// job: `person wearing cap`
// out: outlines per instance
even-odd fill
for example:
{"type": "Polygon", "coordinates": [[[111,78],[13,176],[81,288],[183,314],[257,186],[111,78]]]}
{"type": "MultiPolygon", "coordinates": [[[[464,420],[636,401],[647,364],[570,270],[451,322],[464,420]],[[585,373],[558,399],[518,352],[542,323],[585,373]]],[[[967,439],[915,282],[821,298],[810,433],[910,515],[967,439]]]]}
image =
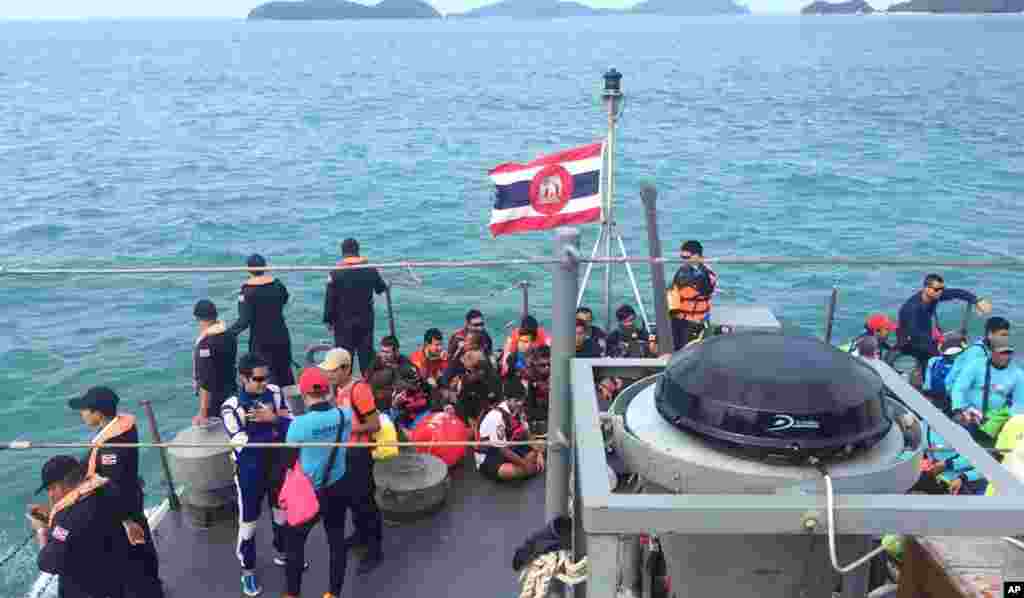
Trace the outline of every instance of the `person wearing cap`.
{"type": "Polygon", "coordinates": [[[37,561],[40,570],[58,576],[58,595],[62,598],[163,598],[163,589],[157,578],[148,573],[138,562],[126,557],[128,542],[120,517],[119,499],[113,482],[101,476],[86,477],[86,468],[72,456],[60,455],[48,459],[41,471],[42,483],[36,493],[46,490],[51,506],[33,505],[29,513],[40,549],[37,561]]]}
{"type": "Polygon", "coordinates": [[[1012,415],[1024,413],[1024,372],[1012,360],[1014,350],[1007,338],[997,336],[990,340],[990,358],[984,362],[976,361],[968,365],[957,378],[951,392],[951,405],[955,419],[967,428],[982,443],[991,446],[1005,421],[1012,415]]]}
{"type": "Polygon", "coordinates": [[[1009,321],[1002,317],[994,316],[987,319],[985,326],[985,335],[969,345],[966,349],[956,360],[952,368],[947,375],[945,382],[946,388],[952,388],[960,374],[968,364],[978,361],[983,363],[989,360],[991,351],[990,344],[993,337],[1008,338],[1011,326],[1009,321]]]}
{"type": "Polygon", "coordinates": [[[942,355],[931,358],[925,371],[922,390],[924,395],[933,401],[937,407],[948,415],[950,411],[950,404],[947,383],[947,376],[964,350],[966,343],[964,338],[958,334],[951,334],[946,336],[940,348],[942,355]]]}
{"type": "Polygon", "coordinates": [[[122,445],[139,443],[136,419],[133,415],[118,412],[119,396],[109,387],[98,386],[89,389],[80,397],[71,399],[68,404],[71,409],[77,410],[84,424],[98,432],[91,441],[92,447],[86,457],[85,475],[87,479],[99,476],[115,483],[125,529],[131,540],[131,549],[127,556],[145,567],[146,571],[154,577],[159,576],[159,563],[144,507],[144,495],[139,474],[139,447],[122,445]]]}
{"type": "Polygon", "coordinates": [[[651,356],[649,348],[649,335],[643,325],[637,323],[637,315],[633,307],[627,304],[619,307],[616,311],[616,318],[620,326],[608,335],[606,356],[616,358],[629,357],[642,358],[651,356]]]}
{"type": "Polygon", "coordinates": [[[680,246],[680,256],[684,262],[674,275],[672,284],[666,293],[674,341],[674,350],[679,350],[691,342],[703,338],[709,321],[713,295],[716,290],[718,275],[704,263],[703,246],[698,240],[688,240],[680,246]]]}
{"type": "MultiPolygon", "coordinates": [[[[352,537],[346,539],[346,546],[366,546],[368,556],[361,562],[357,572],[363,575],[377,567],[382,559],[383,518],[375,500],[375,483],[373,475],[373,460],[370,447],[351,447],[346,450],[346,487],[349,493],[355,531],[352,537]]],[[[333,396],[338,407],[351,413],[351,441],[356,442],[371,442],[375,440],[375,435],[381,428],[380,414],[376,405],[373,390],[366,381],[353,379],[351,357],[347,350],[338,348],[328,352],[318,367],[324,372],[334,392],[333,396]]],[[[310,380],[315,380],[314,374],[309,373],[310,380]]],[[[305,371],[299,385],[307,376],[305,371]]]]}
{"type": "Polygon", "coordinates": [[[277,499],[287,466],[287,457],[281,449],[246,447],[249,442],[270,443],[284,441],[291,421],[291,415],[280,388],[269,383],[270,369],[266,360],[258,354],[246,354],[240,358],[238,366],[240,385],[239,392],[223,402],[221,413],[222,424],[234,448],[231,454],[235,464],[235,478],[239,509],[239,527],[236,553],[241,564],[241,591],[247,596],[256,596],[263,592],[255,574],[256,545],[255,536],[263,501],[268,500],[272,510],[273,545],[277,552],[274,562],[280,566],[287,566],[283,532],[287,521],[285,512],[279,508],[277,499]]]}
{"type": "Polygon", "coordinates": [[[899,311],[898,337],[896,350],[915,359],[922,376],[930,358],[939,354],[942,332],[936,322],[936,308],[941,301],[962,300],[973,306],[979,315],[987,315],[991,310],[991,303],[966,290],[946,288],[943,277],[932,272],[925,277],[922,289],[911,296],[902,306],[899,311]]]}
{"type": "Polygon", "coordinates": [[[282,388],[294,385],[290,336],[283,312],[290,296],[285,285],[278,280],[266,274],[266,261],[260,254],[253,254],[246,260],[250,276],[241,288],[238,301],[239,319],[226,331],[230,336],[236,337],[246,330],[250,330],[248,347],[249,353],[261,354],[268,363],[272,382],[282,388]]]}
{"type": "Polygon", "coordinates": [[[224,321],[218,320],[218,312],[214,303],[208,299],[202,299],[195,304],[193,312],[198,324],[198,336],[194,343],[193,354],[193,370],[194,386],[199,398],[199,411],[193,419],[193,425],[200,426],[205,425],[210,417],[218,417],[224,400],[237,392],[236,360],[237,356],[237,338],[228,334],[224,321]]]}
{"type": "Polygon", "coordinates": [[[336,347],[344,348],[358,357],[360,370],[364,377],[373,360],[374,294],[380,295],[387,290],[387,285],[377,269],[372,267],[358,268],[350,267],[366,264],[368,260],[360,255],[359,243],[355,239],[347,238],[341,244],[342,259],[337,264],[338,269],[329,274],[326,287],[323,320],[328,329],[333,333],[336,347]]]}
{"type": "MultiPolygon", "coordinates": [[[[322,521],[326,533],[329,550],[329,587],[323,598],[338,598],[341,594],[347,566],[347,548],[345,542],[345,529],[347,513],[351,505],[351,493],[348,488],[345,447],[310,447],[300,448],[298,458],[303,471],[317,491],[320,507],[318,515],[307,523],[287,529],[286,584],[285,598],[298,598],[301,594],[303,568],[297,564],[305,562],[305,544],[311,531],[318,521],[322,521]]],[[[295,417],[288,430],[287,443],[351,441],[352,413],[346,408],[335,408],[330,399],[330,382],[326,374],[318,367],[308,367],[301,372],[299,384],[306,410],[304,414],[295,417]]]]}
{"type": "Polygon", "coordinates": [[[847,344],[841,345],[840,349],[846,351],[855,356],[859,355],[858,346],[859,342],[868,337],[874,337],[877,341],[877,358],[885,360],[889,357],[893,347],[888,342],[890,334],[897,331],[899,325],[885,314],[876,313],[871,315],[865,320],[864,332],[847,344]]]}

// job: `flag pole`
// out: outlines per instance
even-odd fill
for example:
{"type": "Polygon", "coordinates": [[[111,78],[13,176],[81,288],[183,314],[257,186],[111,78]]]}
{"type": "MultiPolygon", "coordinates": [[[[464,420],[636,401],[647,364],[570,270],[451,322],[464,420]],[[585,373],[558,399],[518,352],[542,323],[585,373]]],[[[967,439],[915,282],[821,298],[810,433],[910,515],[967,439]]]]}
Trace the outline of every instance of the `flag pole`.
{"type": "Polygon", "coordinates": [[[622,97],[621,88],[622,75],[615,68],[610,68],[604,75],[604,90],[602,96],[605,102],[608,113],[607,158],[607,181],[603,206],[603,223],[605,247],[605,257],[609,259],[606,265],[604,284],[604,293],[606,317],[606,330],[610,332],[612,323],[612,301],[611,297],[612,267],[611,260],[615,232],[614,209],[614,164],[615,130],[619,105],[622,97]]]}

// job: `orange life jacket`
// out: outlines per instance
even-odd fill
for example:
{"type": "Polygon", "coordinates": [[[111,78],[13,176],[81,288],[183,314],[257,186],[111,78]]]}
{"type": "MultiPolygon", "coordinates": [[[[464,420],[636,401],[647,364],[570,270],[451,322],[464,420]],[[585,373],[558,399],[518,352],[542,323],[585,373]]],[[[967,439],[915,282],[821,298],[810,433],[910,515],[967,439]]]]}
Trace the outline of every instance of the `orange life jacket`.
{"type": "Polygon", "coordinates": [[[448,359],[431,360],[427,358],[425,353],[422,348],[415,352],[410,356],[410,360],[417,369],[423,379],[434,378],[435,380],[441,376],[448,367],[448,359]]]}
{"type": "Polygon", "coordinates": [[[96,476],[96,469],[98,452],[100,447],[112,438],[119,436],[134,428],[136,424],[136,420],[134,416],[126,414],[121,414],[116,417],[99,435],[92,443],[93,447],[90,452],[86,474],[87,479],[96,476]]]}
{"type": "MultiPolygon", "coordinates": [[[[336,397],[336,405],[340,408],[348,408],[352,411],[355,422],[362,424],[365,423],[366,414],[362,413],[355,405],[352,399],[352,396],[358,385],[362,384],[366,385],[366,389],[370,389],[370,384],[362,380],[356,380],[345,388],[338,389],[336,397]]],[[[367,432],[351,433],[350,441],[355,442],[372,442],[376,440],[375,435],[367,432]]],[[[367,391],[373,396],[373,390],[367,391]]]]}
{"type": "Polygon", "coordinates": [[[666,291],[669,312],[676,319],[683,319],[695,322],[704,322],[712,306],[712,297],[717,281],[717,276],[712,270],[707,269],[710,290],[707,294],[703,294],[695,287],[691,285],[679,287],[674,284],[666,291]]]}
{"type": "MultiPolygon", "coordinates": [[[[503,355],[500,374],[503,377],[507,376],[509,372],[508,356],[518,351],[518,341],[520,334],[520,328],[517,327],[512,329],[511,333],[506,340],[503,351],[503,355]]],[[[545,346],[551,346],[551,340],[544,328],[542,326],[538,326],[535,338],[530,344],[527,350],[545,346]]]]}
{"type": "Polygon", "coordinates": [[[103,477],[93,475],[85,480],[56,503],[51,511],[49,519],[49,527],[53,527],[56,515],[61,511],[73,505],[79,500],[92,494],[97,490],[107,484],[109,480],[103,477]]]}

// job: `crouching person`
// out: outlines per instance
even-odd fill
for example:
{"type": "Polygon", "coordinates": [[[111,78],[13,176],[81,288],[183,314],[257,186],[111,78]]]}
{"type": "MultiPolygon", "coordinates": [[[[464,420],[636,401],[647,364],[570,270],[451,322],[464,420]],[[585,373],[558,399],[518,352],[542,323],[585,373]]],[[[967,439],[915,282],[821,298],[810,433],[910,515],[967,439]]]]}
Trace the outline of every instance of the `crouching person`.
{"type": "Polygon", "coordinates": [[[484,476],[497,481],[502,481],[528,478],[544,471],[544,457],[543,452],[527,446],[510,447],[501,445],[516,438],[525,439],[526,425],[521,416],[525,403],[520,396],[509,398],[490,409],[480,424],[480,440],[484,442],[494,442],[498,445],[483,447],[476,455],[477,467],[484,476]]]}
{"type": "MultiPolygon", "coordinates": [[[[319,514],[302,525],[287,528],[286,589],[285,598],[298,598],[301,594],[301,585],[305,559],[305,544],[316,522],[323,521],[329,549],[329,589],[323,598],[338,598],[341,594],[347,566],[347,549],[345,541],[345,524],[353,493],[347,486],[350,482],[346,477],[346,447],[314,447],[300,448],[299,459],[302,470],[314,487],[319,501],[319,514]]],[[[287,443],[320,442],[350,442],[352,424],[352,412],[347,408],[336,408],[330,399],[330,383],[320,368],[312,367],[302,371],[299,384],[307,412],[295,418],[288,429],[287,443]]]]}

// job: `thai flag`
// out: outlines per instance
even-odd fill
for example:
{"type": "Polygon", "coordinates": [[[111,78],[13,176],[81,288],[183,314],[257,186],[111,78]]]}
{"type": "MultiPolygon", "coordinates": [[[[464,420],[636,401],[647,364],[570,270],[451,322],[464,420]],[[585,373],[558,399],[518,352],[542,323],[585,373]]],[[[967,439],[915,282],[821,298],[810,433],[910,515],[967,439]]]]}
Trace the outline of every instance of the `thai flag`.
{"type": "Polygon", "coordinates": [[[490,230],[493,236],[511,233],[547,229],[559,226],[586,223],[600,219],[602,210],[601,187],[604,143],[596,143],[538,158],[526,164],[508,163],[500,165],[490,171],[489,175],[496,185],[496,196],[490,222],[490,230]]]}

